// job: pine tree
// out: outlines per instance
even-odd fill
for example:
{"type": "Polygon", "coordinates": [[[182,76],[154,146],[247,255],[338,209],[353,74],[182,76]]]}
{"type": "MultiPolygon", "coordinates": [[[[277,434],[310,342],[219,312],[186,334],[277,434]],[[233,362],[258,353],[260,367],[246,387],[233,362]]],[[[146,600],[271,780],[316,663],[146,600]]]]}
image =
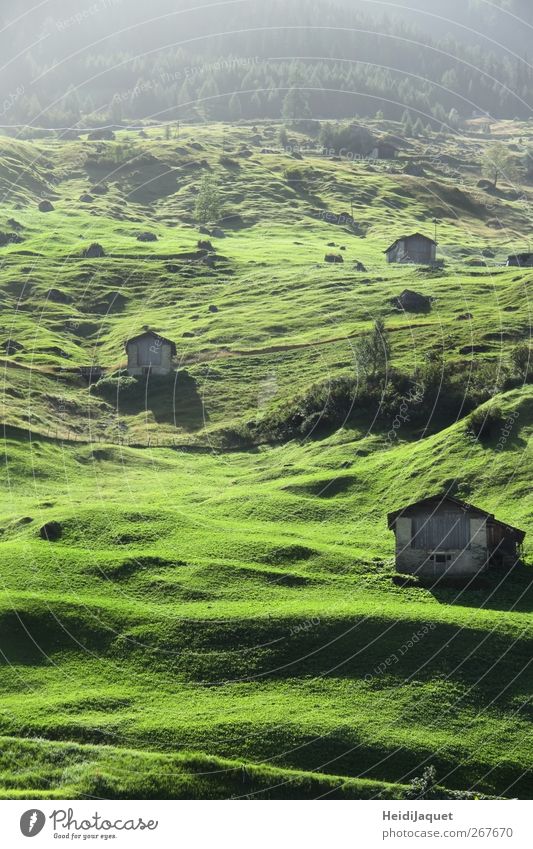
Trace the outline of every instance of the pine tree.
{"type": "Polygon", "coordinates": [[[196,199],[195,210],[195,218],[201,224],[217,221],[221,217],[223,206],[216,178],[211,175],[205,175],[200,184],[199,192],[196,199]]]}

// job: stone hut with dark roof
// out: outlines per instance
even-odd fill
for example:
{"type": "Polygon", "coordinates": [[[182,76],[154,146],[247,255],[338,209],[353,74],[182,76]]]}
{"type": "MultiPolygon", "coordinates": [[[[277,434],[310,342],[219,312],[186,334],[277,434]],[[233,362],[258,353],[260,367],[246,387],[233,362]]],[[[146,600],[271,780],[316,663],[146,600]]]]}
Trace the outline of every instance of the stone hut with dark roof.
{"type": "Polygon", "coordinates": [[[426,264],[432,264],[436,262],[436,252],[437,244],[434,240],[419,233],[416,233],[411,235],[399,237],[396,241],[385,250],[388,263],[403,263],[426,264]]]}
{"type": "Polygon", "coordinates": [[[172,369],[172,359],[176,354],[176,346],[174,342],[153,331],[149,330],[127,340],[125,346],[128,359],[127,371],[131,375],[155,374],[160,375],[168,374],[172,369]]]}
{"type": "Polygon", "coordinates": [[[493,514],[451,496],[433,496],[419,501],[388,514],[388,528],[394,532],[396,539],[396,567],[398,572],[432,578],[449,577],[472,577],[493,565],[510,568],[520,560],[520,549],[525,536],[524,532],[495,518],[493,514]]]}

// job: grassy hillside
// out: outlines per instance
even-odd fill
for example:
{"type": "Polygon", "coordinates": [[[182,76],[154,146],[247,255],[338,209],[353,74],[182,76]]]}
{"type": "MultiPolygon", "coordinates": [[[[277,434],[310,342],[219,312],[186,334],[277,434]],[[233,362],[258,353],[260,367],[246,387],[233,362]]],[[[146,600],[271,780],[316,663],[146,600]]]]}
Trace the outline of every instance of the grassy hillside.
{"type": "MultiPolygon", "coordinates": [[[[530,188],[489,193],[477,186],[483,142],[477,136],[409,143],[397,162],[352,162],[305,154],[302,161],[276,147],[276,128],[213,126],[182,129],[179,140],[122,133],[116,142],[2,140],[0,230],[21,236],[2,247],[1,281],[4,450],[1,538],[0,796],[317,797],[402,797],[428,764],[435,765],[441,792],[531,797],[531,670],[532,629],[530,461],[533,388],[516,380],[500,379],[515,343],[530,338],[529,271],[501,265],[508,253],[525,246],[530,188]],[[465,588],[403,586],[393,580],[393,539],[386,527],[386,512],[420,496],[450,490],[526,530],[526,565],[465,588]],[[467,408],[404,422],[389,439],[398,398],[385,398],[378,414],[364,406],[355,383],[352,414],[336,426],[286,439],[241,438],[314,398],[334,398],[338,378],[354,379],[356,343],[378,317],[385,319],[394,370],[411,376],[439,351],[471,404],[514,416],[510,435],[477,440],[469,433],[467,408]],[[124,341],[148,326],[177,341],[176,375],[130,386],[116,377],[124,363],[124,341]],[[386,266],[382,250],[400,234],[417,230],[430,234],[437,215],[443,269],[386,266]],[[201,235],[193,213],[202,174],[215,175],[224,199],[223,237],[201,235]],[[427,313],[396,311],[390,301],[407,287],[434,298],[427,313]],[[88,388],[76,368],[97,363],[108,369],[107,382],[88,388]],[[49,520],[62,523],[60,540],[42,540],[38,530],[49,520]],[[330,224],[326,215],[352,211],[356,226],[330,224]],[[81,252],[97,241],[107,255],[85,259],[81,252]],[[197,240],[210,238],[214,251],[198,255],[197,240]],[[425,177],[405,174],[409,162],[423,168],[425,177]],[[342,265],[323,262],[330,251],[343,255],[342,265]],[[37,209],[43,197],[52,201],[52,212],[37,209]],[[147,231],[157,235],[156,243],[136,240],[147,231]]],[[[531,126],[506,124],[495,128],[500,135],[531,134],[531,126]]]]}

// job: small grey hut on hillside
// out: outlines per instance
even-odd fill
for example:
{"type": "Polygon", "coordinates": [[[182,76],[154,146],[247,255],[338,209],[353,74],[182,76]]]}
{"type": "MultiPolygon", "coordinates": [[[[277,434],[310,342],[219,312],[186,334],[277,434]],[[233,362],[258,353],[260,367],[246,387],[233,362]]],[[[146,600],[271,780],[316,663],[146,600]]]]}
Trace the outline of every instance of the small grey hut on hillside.
{"type": "Polygon", "coordinates": [[[168,374],[172,369],[172,357],[176,355],[176,347],[175,343],[153,331],[149,330],[129,339],[125,344],[128,360],[127,370],[130,375],[154,374],[161,375],[168,374]]]}
{"type": "Polygon", "coordinates": [[[398,572],[434,578],[445,576],[456,577],[470,577],[486,570],[490,564],[511,568],[518,562],[525,532],[498,520],[490,513],[451,496],[433,496],[419,501],[388,514],[388,528],[394,532],[396,539],[396,567],[398,572]]]}
{"type": "Polygon", "coordinates": [[[436,251],[437,245],[436,241],[419,233],[416,233],[411,235],[399,237],[396,241],[385,250],[388,263],[404,263],[431,264],[436,262],[436,251]]]}

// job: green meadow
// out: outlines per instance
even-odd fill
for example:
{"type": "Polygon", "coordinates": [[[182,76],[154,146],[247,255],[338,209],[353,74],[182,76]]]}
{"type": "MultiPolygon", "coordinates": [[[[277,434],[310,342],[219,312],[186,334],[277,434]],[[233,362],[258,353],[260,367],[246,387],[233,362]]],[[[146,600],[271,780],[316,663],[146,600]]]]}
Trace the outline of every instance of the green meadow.
{"type": "MultiPolygon", "coordinates": [[[[166,139],[158,128],[118,133],[116,141],[0,140],[0,230],[21,237],[0,248],[2,415],[4,434],[0,528],[0,798],[405,798],[412,780],[434,765],[440,794],[531,798],[533,743],[531,694],[533,635],[531,456],[533,387],[511,376],[511,351],[530,337],[532,270],[504,266],[508,253],[526,248],[533,188],[505,186],[492,194],[478,186],[485,139],[476,135],[411,139],[396,162],[331,159],[308,151],[299,158],[279,148],[276,126],[214,125],[182,127],[179,136],[166,139]],[[451,491],[527,531],[523,564],[467,587],[425,587],[394,580],[393,536],[387,529],[387,512],[427,495],[451,491]],[[394,371],[416,376],[432,356],[442,358],[471,404],[394,426],[397,398],[369,411],[358,392],[357,345],[377,319],[384,319],[394,371]],[[172,376],[129,384],[123,377],[125,341],[148,326],[177,343],[176,371],[172,376]],[[332,425],[270,438],[270,427],[316,397],[329,399],[341,379],[355,382],[351,412],[332,425]],[[436,218],[442,269],[387,265],[383,251],[398,235],[418,231],[432,236],[436,218]],[[200,182],[207,173],[218,183],[224,206],[218,237],[200,233],[194,210],[200,182]],[[475,439],[468,426],[471,414],[494,407],[513,424],[509,436],[475,439]],[[433,299],[428,313],[396,310],[392,301],[407,287],[433,299]],[[93,364],[106,369],[107,378],[89,387],[77,370],[93,364]],[[41,538],[40,527],[53,520],[62,526],[56,542],[41,538]],[[87,259],[82,252],[96,241],[106,255],[87,259]],[[326,220],[353,211],[354,227],[326,220]],[[423,177],[404,173],[409,161],[422,167],[423,177]],[[197,248],[201,239],[212,242],[207,259],[197,248]],[[343,257],[342,264],[323,261],[330,251],[343,257]],[[43,198],[54,210],[38,211],[43,198]],[[158,240],[137,241],[147,231],[158,240]]],[[[493,132],[503,140],[533,136],[533,126],[502,121],[493,132]]]]}

